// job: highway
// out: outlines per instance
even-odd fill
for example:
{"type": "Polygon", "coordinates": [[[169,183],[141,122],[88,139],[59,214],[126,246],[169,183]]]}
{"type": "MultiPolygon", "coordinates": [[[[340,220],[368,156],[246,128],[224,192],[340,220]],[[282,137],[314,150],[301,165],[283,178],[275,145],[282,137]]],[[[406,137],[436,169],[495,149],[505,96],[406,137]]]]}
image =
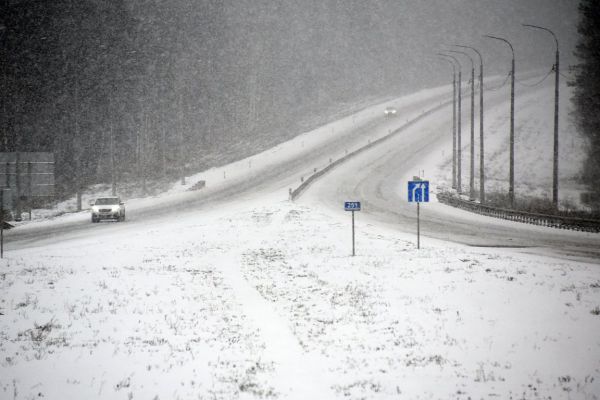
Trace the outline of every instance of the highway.
{"type": "MultiPolygon", "coordinates": [[[[299,200],[305,204],[319,203],[338,213],[344,201],[362,201],[361,220],[367,223],[382,225],[404,232],[417,233],[416,204],[407,202],[407,182],[422,170],[431,169],[431,158],[438,154],[451,154],[451,107],[444,107],[405,129],[381,145],[363,152],[325,175],[309,187],[299,200]]],[[[427,243],[427,237],[477,247],[510,248],[520,252],[596,263],[600,262],[600,235],[595,233],[576,232],[530,225],[477,215],[438,203],[433,198],[431,203],[421,205],[420,229],[427,243]]],[[[498,94],[487,95],[486,107],[508,108],[508,99],[498,94]]],[[[470,130],[468,122],[468,110],[463,109],[463,145],[468,145],[470,130]]],[[[468,182],[469,151],[463,147],[463,188],[468,182]]],[[[535,96],[535,91],[530,91],[530,96],[535,96]]],[[[478,135],[478,126],[476,122],[476,135],[478,135]]],[[[437,182],[431,182],[434,189],[437,182]]]]}
{"type": "Polygon", "coordinates": [[[383,107],[373,106],[349,116],[291,141],[280,151],[285,156],[277,158],[276,151],[267,151],[252,158],[252,169],[239,172],[232,166],[223,166],[221,174],[228,177],[216,183],[208,180],[206,188],[198,191],[179,193],[148,199],[125,200],[127,220],[123,223],[105,222],[91,225],[89,212],[82,212],[65,215],[50,220],[23,224],[5,232],[5,250],[35,247],[93,235],[101,235],[124,230],[146,229],[164,224],[174,219],[186,218],[189,213],[208,212],[246,199],[259,197],[265,193],[279,193],[282,199],[287,199],[289,189],[298,185],[301,178],[309,175],[316,168],[323,168],[333,159],[337,159],[393,131],[415,119],[423,118],[423,113],[451,100],[451,93],[446,90],[434,90],[427,94],[414,97],[409,96],[393,103],[397,107],[403,118],[384,118],[383,107]]]}
{"type": "MultiPolygon", "coordinates": [[[[47,245],[65,240],[126,230],[146,229],[168,223],[173,219],[185,218],[188,213],[202,213],[247,199],[256,198],[268,193],[275,193],[283,199],[287,198],[288,189],[295,187],[316,168],[321,169],[329,163],[382,137],[387,139],[344,162],[314,182],[298,200],[306,204],[320,204],[338,213],[344,201],[363,201],[361,219],[405,232],[416,232],[416,207],[406,201],[406,182],[426,166],[429,171],[431,163],[425,161],[441,154],[451,154],[451,92],[447,90],[435,90],[424,95],[409,97],[390,103],[398,108],[398,117],[388,118],[383,117],[383,105],[371,107],[315,132],[305,140],[317,139],[313,145],[304,146],[304,139],[297,138],[284,158],[273,161],[269,152],[254,158],[253,171],[241,174],[227,173],[233,177],[217,184],[207,183],[207,189],[127,203],[127,222],[90,224],[89,213],[79,213],[49,221],[27,224],[5,232],[5,250],[47,245]]],[[[434,202],[421,207],[421,232],[423,236],[472,246],[513,248],[521,252],[594,262],[600,261],[600,235],[551,229],[478,216],[434,202]]],[[[486,96],[486,108],[507,107],[507,98],[502,92],[489,92],[486,96]]],[[[463,146],[469,142],[468,103],[467,99],[463,103],[463,146]]],[[[468,151],[463,149],[463,182],[468,182],[468,151]]],[[[535,88],[528,92],[533,96],[535,88]]]]}

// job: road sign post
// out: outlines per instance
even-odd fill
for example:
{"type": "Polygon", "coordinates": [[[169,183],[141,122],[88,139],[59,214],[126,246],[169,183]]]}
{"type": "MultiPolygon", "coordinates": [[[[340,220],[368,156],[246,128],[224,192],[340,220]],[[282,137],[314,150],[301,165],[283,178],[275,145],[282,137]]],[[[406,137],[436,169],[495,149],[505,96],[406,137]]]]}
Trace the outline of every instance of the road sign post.
{"type": "Polygon", "coordinates": [[[417,249],[420,249],[420,204],[421,203],[417,202],[417,249]]]}
{"type": "Polygon", "coordinates": [[[352,213],[352,256],[355,256],[355,233],[354,212],[356,211],[360,211],[361,209],[361,203],[359,202],[354,201],[352,202],[346,202],[344,203],[344,207],[345,211],[351,211],[352,213]]]}
{"type": "Polygon", "coordinates": [[[354,215],[354,211],[352,211],[352,256],[355,256],[355,232],[354,215]]]}
{"type": "Polygon", "coordinates": [[[417,248],[420,249],[420,202],[429,202],[429,181],[414,180],[408,182],[408,202],[413,202],[417,203],[417,248]]]}

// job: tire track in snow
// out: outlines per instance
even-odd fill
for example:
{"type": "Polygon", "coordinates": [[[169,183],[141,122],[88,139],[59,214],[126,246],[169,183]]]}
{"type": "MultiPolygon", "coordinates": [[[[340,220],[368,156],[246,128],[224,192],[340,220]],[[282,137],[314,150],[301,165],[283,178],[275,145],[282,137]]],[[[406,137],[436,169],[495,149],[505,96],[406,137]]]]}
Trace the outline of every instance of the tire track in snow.
{"type": "MultiPolygon", "coordinates": [[[[259,329],[266,345],[266,352],[276,366],[272,383],[282,398],[294,400],[321,399],[335,398],[335,394],[329,383],[335,381],[330,377],[323,358],[305,351],[290,328],[287,320],[279,315],[272,304],[260,294],[256,287],[246,280],[241,267],[244,263],[243,254],[239,253],[230,257],[228,261],[219,264],[232,266],[230,269],[222,271],[228,283],[239,298],[244,314],[253,321],[255,326],[259,329]]],[[[252,247],[260,247],[262,238],[272,236],[267,233],[269,227],[261,230],[262,235],[256,236],[256,243],[247,243],[252,247]]],[[[284,215],[278,215],[276,220],[270,221],[270,226],[279,227],[283,219],[284,215]]]]}

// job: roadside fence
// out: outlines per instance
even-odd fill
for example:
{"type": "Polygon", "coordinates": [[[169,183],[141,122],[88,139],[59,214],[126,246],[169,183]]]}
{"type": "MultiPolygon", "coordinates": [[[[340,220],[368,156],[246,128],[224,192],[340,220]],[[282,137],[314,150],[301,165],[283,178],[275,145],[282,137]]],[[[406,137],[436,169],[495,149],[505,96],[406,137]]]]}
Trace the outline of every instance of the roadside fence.
{"type": "Polygon", "coordinates": [[[479,214],[498,218],[513,221],[555,228],[600,233],[600,220],[535,213],[526,212],[494,207],[462,199],[447,192],[441,192],[437,194],[438,202],[467,211],[479,214]]]}

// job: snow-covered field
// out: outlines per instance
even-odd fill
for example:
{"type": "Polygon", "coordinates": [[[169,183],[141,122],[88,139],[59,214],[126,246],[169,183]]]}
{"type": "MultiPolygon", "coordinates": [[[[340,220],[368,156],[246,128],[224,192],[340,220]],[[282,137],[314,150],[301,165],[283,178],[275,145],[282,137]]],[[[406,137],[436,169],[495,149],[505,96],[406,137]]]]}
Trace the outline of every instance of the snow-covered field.
{"type": "Polygon", "coordinates": [[[14,251],[2,264],[0,278],[1,305],[0,328],[0,399],[129,398],[169,399],[296,398],[411,398],[547,398],[596,399],[600,390],[600,276],[599,266],[518,255],[502,249],[477,250],[426,240],[422,249],[416,250],[413,237],[362,223],[357,215],[357,257],[351,257],[350,219],[272,197],[146,230],[126,230],[114,235],[68,241],[56,246],[14,251]]]}
{"type": "MultiPolygon", "coordinates": [[[[414,236],[357,219],[357,256],[351,257],[350,216],[319,205],[296,204],[286,200],[288,185],[311,173],[312,164],[260,192],[227,201],[224,205],[187,213],[184,218],[131,221],[116,225],[96,224],[92,230],[10,249],[0,264],[0,399],[92,399],[258,399],[388,399],[481,399],[598,399],[600,391],[600,273],[598,265],[514,252],[499,248],[472,248],[422,237],[422,249],[416,249],[414,236]]],[[[210,191],[268,169],[297,152],[308,154],[328,143],[330,136],[343,135],[357,122],[381,117],[380,106],[285,143],[260,155],[190,177],[188,185],[205,178],[210,191]]],[[[141,199],[127,204],[142,207],[171,202],[190,193],[176,187],[163,198],[141,199]]],[[[66,221],[88,220],[85,213],[25,224],[16,229],[29,230],[66,221]]],[[[385,125],[366,136],[353,137],[349,151],[391,130],[385,125]]],[[[400,100],[397,107],[448,91],[443,88],[400,100]]],[[[327,164],[329,155],[319,156],[319,168],[327,164]]],[[[338,148],[334,159],[345,154],[345,148],[338,148]]],[[[410,116],[423,113],[417,106],[410,116]]]]}

